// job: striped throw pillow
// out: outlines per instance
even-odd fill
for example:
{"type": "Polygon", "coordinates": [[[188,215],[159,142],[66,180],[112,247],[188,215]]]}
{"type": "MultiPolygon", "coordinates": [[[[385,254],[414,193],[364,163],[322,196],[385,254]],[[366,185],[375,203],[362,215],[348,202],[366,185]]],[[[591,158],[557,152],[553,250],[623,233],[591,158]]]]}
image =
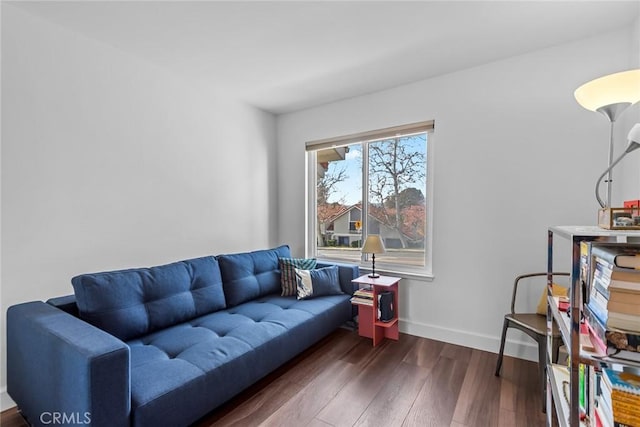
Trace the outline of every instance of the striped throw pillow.
{"type": "Polygon", "coordinates": [[[281,296],[297,296],[297,278],[295,272],[296,268],[304,270],[308,270],[315,269],[317,263],[315,258],[308,259],[304,258],[279,258],[279,266],[281,274],[281,296]]]}

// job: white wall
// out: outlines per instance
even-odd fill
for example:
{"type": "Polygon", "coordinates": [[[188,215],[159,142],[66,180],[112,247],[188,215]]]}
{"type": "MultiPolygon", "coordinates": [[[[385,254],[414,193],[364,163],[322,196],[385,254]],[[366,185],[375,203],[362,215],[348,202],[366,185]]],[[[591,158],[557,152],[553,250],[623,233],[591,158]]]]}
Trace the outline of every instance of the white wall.
{"type": "MultiPolygon", "coordinates": [[[[622,206],[623,200],[636,200],[640,199],[640,149],[629,154],[619,165],[619,170],[616,169],[614,176],[614,186],[621,184],[617,206],[622,206]]],[[[629,131],[636,123],[640,123],[640,102],[623,113],[618,125],[616,125],[619,129],[615,156],[621,155],[627,144],[627,136],[629,131]]],[[[640,68],[640,15],[631,29],[631,47],[628,69],[640,68]]],[[[615,190],[612,195],[616,196],[615,190]]]]}
{"type": "MultiPolygon", "coordinates": [[[[608,122],[579,106],[572,95],[576,87],[594,77],[627,68],[631,46],[630,29],[619,31],[523,55],[392,89],[278,117],[279,183],[280,204],[290,208],[281,210],[279,218],[280,240],[291,244],[298,256],[304,254],[305,141],[431,119],[435,120],[434,148],[435,174],[433,254],[435,279],[430,282],[404,279],[401,283],[401,330],[409,333],[496,352],[498,348],[503,315],[508,309],[513,278],[522,272],[546,271],[547,229],[550,225],[595,224],[597,205],[593,192],[594,181],[606,165],[608,122]]],[[[507,349],[510,354],[535,358],[534,345],[514,345],[526,340],[515,332],[510,332],[511,342],[507,349]]],[[[561,269],[568,269],[569,246],[560,245],[561,269]]],[[[528,302],[533,309],[540,295],[537,291],[528,302]]]]}
{"type": "MultiPolygon", "coordinates": [[[[205,94],[155,67],[111,47],[83,37],[26,14],[22,10],[2,4],[2,270],[1,275],[2,317],[11,304],[73,293],[69,278],[84,272],[153,265],[203,255],[265,248],[275,243],[277,220],[275,117],[238,102],[205,94]]],[[[5,393],[5,326],[2,320],[1,357],[3,410],[11,404],[5,393]]]]}

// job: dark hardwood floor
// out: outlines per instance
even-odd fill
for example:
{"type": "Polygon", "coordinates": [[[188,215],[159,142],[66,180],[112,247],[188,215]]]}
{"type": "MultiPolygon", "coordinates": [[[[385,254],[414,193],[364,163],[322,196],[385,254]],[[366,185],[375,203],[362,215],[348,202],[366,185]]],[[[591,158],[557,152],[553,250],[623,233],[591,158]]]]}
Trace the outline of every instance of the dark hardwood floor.
{"type": "MultiPolygon", "coordinates": [[[[199,421],[192,427],[225,426],[309,426],[313,427],[342,426],[449,426],[453,427],[544,426],[546,417],[542,414],[536,363],[505,357],[501,377],[494,377],[496,354],[403,334],[398,342],[387,340],[374,349],[370,339],[362,338],[352,331],[340,329],[252,387],[199,421]]],[[[26,426],[14,408],[1,414],[0,423],[3,427],[19,427],[26,426]]]]}

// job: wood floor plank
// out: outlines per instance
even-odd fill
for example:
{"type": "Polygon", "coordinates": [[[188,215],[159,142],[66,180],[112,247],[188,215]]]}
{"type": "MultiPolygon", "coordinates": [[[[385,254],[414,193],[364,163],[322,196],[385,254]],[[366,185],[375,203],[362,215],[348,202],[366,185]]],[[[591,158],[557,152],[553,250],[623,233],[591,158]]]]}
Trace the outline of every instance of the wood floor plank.
{"type": "Polygon", "coordinates": [[[464,425],[480,425],[493,426],[498,425],[500,404],[500,390],[501,386],[500,379],[494,375],[495,354],[473,349],[458,399],[453,418],[454,421],[464,425]]]}
{"type": "Polygon", "coordinates": [[[305,427],[335,427],[323,421],[319,420],[316,418],[315,418],[305,427]]]}
{"type": "Polygon", "coordinates": [[[532,427],[544,425],[545,421],[545,417],[542,411],[542,395],[537,368],[537,363],[518,359],[513,359],[515,376],[512,383],[517,384],[515,392],[516,406],[515,411],[518,425],[525,427],[532,427]]]}
{"type": "Polygon", "coordinates": [[[513,380],[515,375],[515,368],[514,359],[506,357],[503,359],[500,376],[501,380],[500,399],[500,408],[507,411],[514,412],[516,408],[516,386],[513,380]]]}
{"type": "Polygon", "coordinates": [[[467,369],[466,363],[447,357],[440,356],[437,362],[432,369],[405,420],[402,426],[448,426],[451,422],[467,369]]]}
{"type": "Polygon", "coordinates": [[[386,380],[385,384],[376,395],[362,415],[357,421],[355,425],[359,427],[367,426],[374,427],[379,426],[392,427],[401,426],[412,407],[418,395],[423,388],[427,378],[431,374],[431,369],[402,362],[395,368],[390,376],[386,380]]]}
{"type": "Polygon", "coordinates": [[[15,407],[4,411],[0,415],[0,426],[5,427],[28,427],[27,424],[15,407]]]}
{"type": "Polygon", "coordinates": [[[332,334],[318,346],[304,353],[303,357],[295,359],[294,363],[288,363],[286,368],[289,381],[298,383],[304,386],[308,384],[322,372],[327,363],[337,359],[341,359],[355,347],[361,343],[361,339],[354,339],[354,335],[359,338],[355,332],[339,329],[332,334]]]}
{"type": "Polygon", "coordinates": [[[383,350],[388,342],[386,341],[375,347],[373,347],[371,339],[363,337],[359,337],[357,344],[350,349],[347,353],[340,358],[340,360],[350,363],[358,365],[362,367],[366,366],[375,356],[383,350]]]}
{"type": "MultiPolygon", "coordinates": [[[[500,407],[499,413],[499,417],[497,427],[512,427],[518,425],[517,420],[516,413],[513,411],[501,408],[500,407]]],[[[545,424],[540,424],[543,425],[545,424]]]]}
{"type": "Polygon", "coordinates": [[[420,338],[403,360],[406,363],[427,368],[433,368],[444,348],[445,344],[444,342],[437,341],[425,338],[420,338]]]}
{"type": "Polygon", "coordinates": [[[471,348],[448,343],[444,343],[440,354],[441,357],[445,357],[459,361],[465,364],[467,364],[471,358],[472,350],[471,348]]]}
{"type": "Polygon", "coordinates": [[[514,422],[519,426],[539,426],[545,424],[545,417],[542,411],[542,403],[541,390],[538,377],[537,363],[509,357],[505,357],[503,363],[500,379],[500,414],[499,425],[510,426],[514,422]]]}
{"type": "Polygon", "coordinates": [[[322,420],[334,426],[352,426],[367,408],[378,392],[386,383],[389,377],[408,352],[417,342],[416,337],[404,336],[398,342],[392,341],[386,341],[381,344],[378,352],[368,351],[375,356],[363,367],[360,373],[341,390],[327,405],[320,413],[317,418],[322,420]],[[350,402],[346,406],[345,402],[350,402]]]}
{"type": "Polygon", "coordinates": [[[324,371],[317,377],[277,410],[260,425],[267,426],[275,426],[279,427],[288,425],[295,426],[304,426],[311,422],[335,395],[350,381],[359,374],[359,369],[356,365],[339,360],[336,360],[326,366],[324,371]]]}
{"type": "MultiPolygon", "coordinates": [[[[293,383],[288,380],[280,378],[270,384],[268,388],[263,389],[256,393],[239,405],[226,415],[215,421],[215,426],[234,427],[248,427],[257,425],[265,420],[280,407],[291,399],[303,388],[299,383],[293,383]]],[[[204,420],[200,425],[203,427],[210,425],[214,420],[204,420]]]]}

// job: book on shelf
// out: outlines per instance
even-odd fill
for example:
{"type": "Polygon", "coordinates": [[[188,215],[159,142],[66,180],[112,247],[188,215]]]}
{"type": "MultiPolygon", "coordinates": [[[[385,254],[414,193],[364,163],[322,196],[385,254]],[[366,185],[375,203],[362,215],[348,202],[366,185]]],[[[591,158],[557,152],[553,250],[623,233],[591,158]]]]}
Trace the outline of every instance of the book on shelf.
{"type": "Polygon", "coordinates": [[[596,416],[596,425],[600,425],[604,427],[614,427],[614,421],[611,397],[611,390],[606,388],[607,387],[603,382],[601,374],[598,374],[599,382],[598,380],[599,389],[596,400],[596,406],[593,414],[596,416]]]}
{"type": "MultiPolygon", "coordinates": [[[[635,291],[627,289],[615,287],[610,289],[605,287],[600,280],[595,279],[593,282],[593,286],[610,301],[614,301],[637,304],[640,304],[640,292],[635,291]]],[[[593,292],[593,287],[590,291],[593,292]]]]}
{"type": "Polygon", "coordinates": [[[640,335],[640,316],[621,313],[609,311],[606,323],[607,327],[613,329],[619,329],[639,333],[640,335]]]}
{"type": "Polygon", "coordinates": [[[640,405],[640,396],[638,395],[618,390],[613,390],[611,393],[612,406],[614,398],[618,402],[623,402],[635,405],[640,405]]]}
{"type": "Polygon", "coordinates": [[[605,411],[605,409],[599,406],[594,409],[595,423],[596,427],[614,427],[613,422],[613,415],[609,418],[605,411]]]}
{"type": "Polygon", "coordinates": [[[616,398],[615,392],[617,391],[627,393],[633,395],[640,404],[640,375],[631,372],[619,371],[609,368],[602,368],[602,377],[604,382],[612,391],[612,398],[616,398]]]}
{"type": "Polygon", "coordinates": [[[635,280],[635,282],[627,281],[633,287],[638,287],[638,292],[626,288],[624,289],[618,288],[613,279],[606,279],[613,273],[607,273],[604,266],[599,258],[594,257],[595,263],[589,296],[589,300],[585,305],[600,321],[604,325],[606,329],[622,329],[633,333],[637,331],[640,335],[640,304],[635,303],[636,298],[640,297],[640,271],[624,272],[623,274],[628,275],[635,280]]]}
{"type": "Polygon", "coordinates": [[[592,342],[600,353],[606,354],[607,350],[606,331],[607,331],[606,327],[593,313],[587,305],[583,311],[584,317],[584,322],[586,325],[591,337],[593,337],[592,342]]]}
{"type": "Polygon", "coordinates": [[[632,269],[640,269],[640,245],[623,243],[605,243],[592,245],[591,252],[592,256],[597,257],[614,266],[619,268],[632,269]]]}
{"type": "Polygon", "coordinates": [[[614,289],[614,290],[609,291],[603,288],[598,280],[594,280],[594,285],[591,290],[589,302],[594,304],[607,311],[626,314],[640,315],[640,294],[636,294],[627,292],[620,292],[614,289]],[[639,298],[637,302],[635,297],[639,298]]]}
{"type": "Polygon", "coordinates": [[[609,292],[608,297],[609,301],[614,301],[635,304],[640,304],[640,293],[628,292],[622,289],[617,289],[613,292],[609,292]]]}
{"type": "Polygon", "coordinates": [[[618,412],[624,414],[637,417],[640,419],[640,406],[637,402],[629,401],[624,400],[619,398],[616,395],[612,395],[612,406],[614,413],[618,412]]]}
{"type": "Polygon", "coordinates": [[[361,288],[355,291],[351,299],[351,303],[361,305],[373,306],[373,289],[361,288]]]}
{"type": "Polygon", "coordinates": [[[598,297],[597,292],[592,292],[588,303],[584,307],[585,317],[588,310],[592,316],[593,316],[606,328],[610,327],[609,323],[609,313],[605,305],[600,302],[598,297]]]}
{"type": "Polygon", "coordinates": [[[626,410],[615,406],[615,400],[614,402],[614,406],[612,410],[614,423],[614,427],[630,426],[634,426],[636,427],[640,426],[640,415],[634,412],[629,412],[626,410]]]}
{"type": "Polygon", "coordinates": [[[579,364],[578,385],[578,393],[579,407],[581,411],[586,411],[587,394],[587,375],[588,375],[586,367],[584,364],[579,364]]]}
{"type": "Polygon", "coordinates": [[[614,427],[636,427],[640,426],[640,418],[633,416],[628,416],[621,414],[616,416],[615,409],[614,411],[614,427]]]}
{"type": "Polygon", "coordinates": [[[640,304],[630,302],[612,301],[610,298],[607,302],[607,310],[610,312],[640,316],[640,304]]]}
{"type": "Polygon", "coordinates": [[[606,388],[607,386],[603,384],[602,376],[600,374],[600,381],[599,383],[601,387],[598,394],[598,398],[597,405],[603,409],[603,412],[607,419],[611,420],[611,423],[613,423],[613,405],[612,401],[611,390],[606,388]]]}
{"type": "MultiPolygon", "coordinates": [[[[599,405],[602,410],[601,414],[605,414],[608,410],[612,415],[614,427],[619,426],[640,426],[640,376],[634,373],[614,370],[610,368],[603,368],[602,370],[599,405]]],[[[611,417],[607,414],[608,421],[611,421],[611,417]]]]}
{"type": "Polygon", "coordinates": [[[373,291],[368,289],[359,289],[354,292],[354,297],[356,297],[368,299],[373,299],[373,291]]]}
{"type": "Polygon", "coordinates": [[[591,291],[590,286],[593,286],[590,280],[590,275],[592,270],[591,265],[592,256],[590,255],[591,253],[592,242],[588,241],[580,241],[580,281],[584,303],[588,303],[590,296],[591,291]]]}
{"type": "Polygon", "coordinates": [[[603,288],[610,291],[613,289],[630,292],[640,293],[640,270],[624,269],[616,267],[598,257],[594,257],[593,270],[593,281],[599,281],[603,288]]]}
{"type": "Polygon", "coordinates": [[[350,300],[352,304],[362,305],[373,306],[373,299],[367,298],[363,298],[354,296],[350,300]]]}

